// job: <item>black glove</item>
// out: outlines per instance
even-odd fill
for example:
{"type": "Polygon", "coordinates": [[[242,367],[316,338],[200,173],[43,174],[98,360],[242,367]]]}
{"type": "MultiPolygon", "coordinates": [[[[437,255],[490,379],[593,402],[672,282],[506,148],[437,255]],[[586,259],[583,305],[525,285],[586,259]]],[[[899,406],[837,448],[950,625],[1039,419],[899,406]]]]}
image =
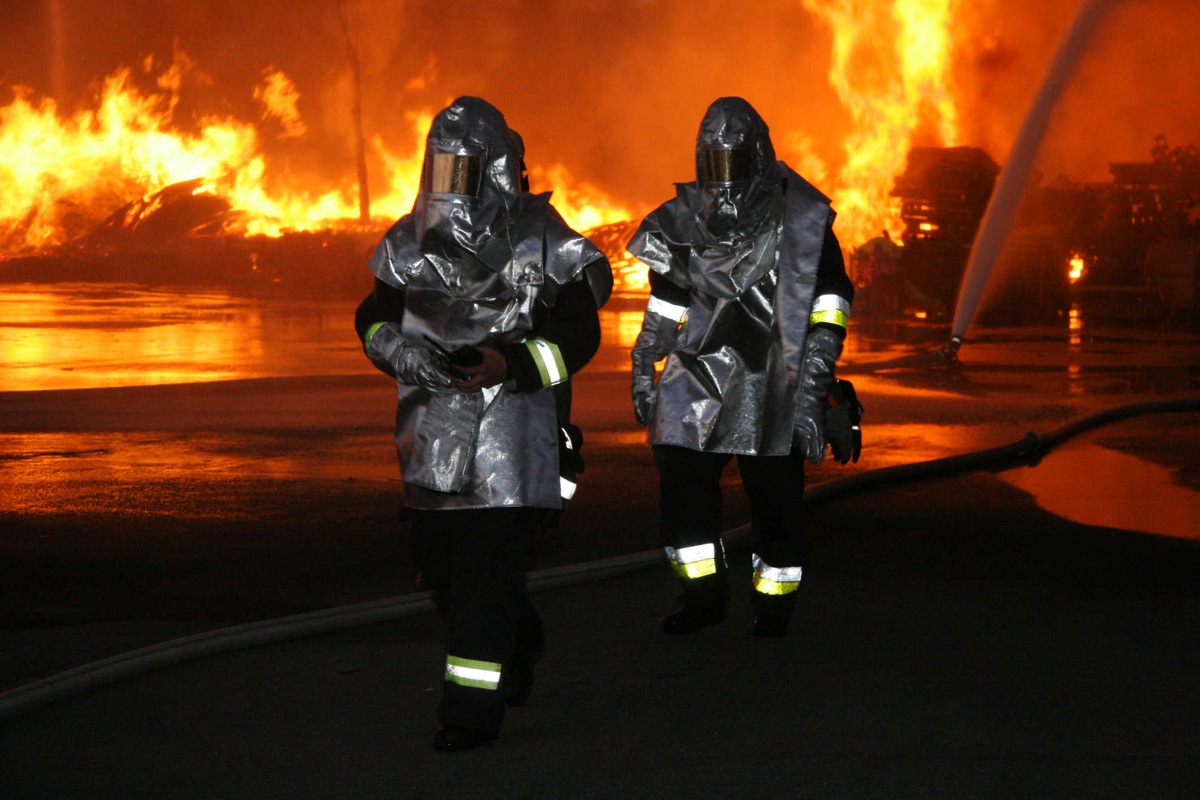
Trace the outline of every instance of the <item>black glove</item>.
{"type": "Polygon", "coordinates": [[[860,455],[862,441],[860,423],[864,409],[857,397],[853,384],[849,380],[835,379],[827,401],[825,416],[826,433],[833,457],[840,463],[857,462],[860,455]]]}
{"type": "Polygon", "coordinates": [[[656,363],[669,355],[675,344],[681,324],[648,308],[644,315],[642,328],[632,350],[632,395],[635,417],[640,424],[646,424],[649,420],[655,387],[656,363]]]}
{"type": "Polygon", "coordinates": [[[798,402],[796,411],[794,440],[812,464],[820,464],[826,445],[825,403],[834,382],[834,366],[841,353],[845,330],[819,323],[809,331],[805,343],[805,353],[801,368],[798,402]]]}

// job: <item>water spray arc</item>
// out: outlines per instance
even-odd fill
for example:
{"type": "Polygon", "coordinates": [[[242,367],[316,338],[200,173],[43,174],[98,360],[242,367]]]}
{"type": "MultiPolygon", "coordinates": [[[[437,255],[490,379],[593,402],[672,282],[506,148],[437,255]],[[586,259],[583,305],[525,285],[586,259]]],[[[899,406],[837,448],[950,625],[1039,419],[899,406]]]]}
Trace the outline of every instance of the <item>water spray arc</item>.
{"type": "Polygon", "coordinates": [[[942,349],[948,360],[956,361],[958,349],[976,313],[1002,245],[1006,240],[1055,105],[1092,36],[1106,16],[1122,0],[1086,0],[1062,42],[1023,122],[1012,150],[1002,169],[973,244],[959,291],[951,331],[951,341],[942,349]]]}

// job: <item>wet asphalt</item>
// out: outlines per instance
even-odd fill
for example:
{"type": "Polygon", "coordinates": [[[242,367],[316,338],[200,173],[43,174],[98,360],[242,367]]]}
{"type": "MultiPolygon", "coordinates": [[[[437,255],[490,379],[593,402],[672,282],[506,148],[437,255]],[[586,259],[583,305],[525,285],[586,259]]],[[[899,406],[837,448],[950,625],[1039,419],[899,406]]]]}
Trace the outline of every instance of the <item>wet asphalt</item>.
{"type": "MultiPolygon", "coordinates": [[[[728,482],[731,558],[741,583],[727,622],[687,638],[661,635],[655,620],[674,605],[674,588],[656,554],[654,481],[648,456],[625,412],[626,376],[603,370],[582,376],[575,400],[589,462],[579,501],[540,543],[530,582],[550,639],[529,704],[510,712],[500,739],[471,753],[441,754],[431,750],[443,655],[439,620],[412,582],[388,438],[389,388],[374,375],[252,380],[179,387],[0,394],[6,494],[2,523],[4,628],[0,633],[0,787],[3,798],[415,797],[1196,798],[1199,784],[1200,548],[1197,541],[1063,518],[993,472],[966,470],[836,494],[812,507],[812,559],[796,622],[783,640],[750,637],[748,565],[735,475],[728,482]],[[54,680],[127,654],[162,657],[165,663],[55,696],[54,680]],[[198,638],[216,643],[199,655],[173,660],[198,638]],[[314,625],[310,615],[342,609],[337,625],[314,625]],[[31,686],[54,696],[25,705],[31,686]]],[[[1022,351],[1050,345],[980,341],[973,367],[961,374],[867,352],[851,353],[848,369],[868,403],[864,459],[845,468],[825,463],[809,477],[816,497],[841,477],[1004,444],[1117,404],[1195,397],[1192,341],[1145,364],[1143,344],[1102,343],[1123,356],[1078,374],[1044,357],[1022,364],[1022,351]]],[[[1200,414],[1143,415],[1083,435],[1089,442],[1165,467],[1177,485],[1199,490],[1200,414]]],[[[1100,492],[1123,477],[1090,473],[1079,484],[1100,492]]]]}

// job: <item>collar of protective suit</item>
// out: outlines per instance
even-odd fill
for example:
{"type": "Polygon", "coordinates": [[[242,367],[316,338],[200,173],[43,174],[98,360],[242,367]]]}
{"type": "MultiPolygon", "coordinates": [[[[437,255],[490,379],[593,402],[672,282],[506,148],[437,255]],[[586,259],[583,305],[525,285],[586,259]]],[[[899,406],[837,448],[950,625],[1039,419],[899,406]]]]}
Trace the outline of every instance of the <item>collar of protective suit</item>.
{"type": "Polygon", "coordinates": [[[629,251],[655,271],[668,276],[675,282],[713,297],[736,297],[752,287],[779,261],[785,269],[795,258],[778,256],[815,251],[818,258],[827,227],[833,222],[834,213],[826,196],[783,162],[776,162],[782,179],[773,200],[759,216],[742,219],[722,237],[713,237],[705,225],[703,211],[711,195],[695,181],[676,184],[677,195],[649,214],[630,241],[629,251]]]}
{"type": "Polygon", "coordinates": [[[575,279],[584,266],[603,256],[588,240],[568,227],[549,202],[551,193],[527,194],[519,195],[517,206],[506,219],[504,225],[480,241],[473,252],[436,237],[419,236],[416,217],[411,213],[397,221],[379,243],[369,261],[371,272],[383,282],[398,288],[404,287],[411,277],[428,268],[436,271],[446,280],[450,280],[449,269],[468,260],[480,263],[492,272],[499,273],[516,265],[539,267],[543,273],[561,285],[575,279]]]}

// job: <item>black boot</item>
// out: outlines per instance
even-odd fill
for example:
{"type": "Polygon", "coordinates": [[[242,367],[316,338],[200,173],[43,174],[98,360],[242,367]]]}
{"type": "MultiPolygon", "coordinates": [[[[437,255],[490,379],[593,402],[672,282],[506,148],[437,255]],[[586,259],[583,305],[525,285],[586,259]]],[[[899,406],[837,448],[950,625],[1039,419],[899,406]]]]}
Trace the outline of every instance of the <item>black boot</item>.
{"type": "Polygon", "coordinates": [[[753,620],[751,632],[753,636],[759,637],[776,638],[785,636],[796,607],[797,593],[793,592],[783,595],[761,595],[756,592],[752,602],[753,620]]]}
{"type": "Polygon", "coordinates": [[[435,734],[433,744],[435,750],[446,752],[453,751],[461,751],[474,749],[494,740],[497,736],[467,728],[451,727],[445,727],[438,730],[435,734]]]}
{"type": "Polygon", "coordinates": [[[789,620],[774,614],[764,612],[753,616],[752,635],[758,637],[765,637],[776,638],[785,636],[789,620]]]}
{"type": "Polygon", "coordinates": [[[685,604],[660,619],[662,632],[680,635],[693,633],[701,629],[724,621],[726,614],[726,609],[723,604],[711,605],[689,605],[685,604]]]}
{"type": "Polygon", "coordinates": [[[670,634],[691,634],[703,628],[720,623],[725,620],[729,593],[726,575],[723,570],[715,574],[688,580],[684,585],[684,591],[680,594],[681,607],[660,619],[662,632],[670,634]]]}

